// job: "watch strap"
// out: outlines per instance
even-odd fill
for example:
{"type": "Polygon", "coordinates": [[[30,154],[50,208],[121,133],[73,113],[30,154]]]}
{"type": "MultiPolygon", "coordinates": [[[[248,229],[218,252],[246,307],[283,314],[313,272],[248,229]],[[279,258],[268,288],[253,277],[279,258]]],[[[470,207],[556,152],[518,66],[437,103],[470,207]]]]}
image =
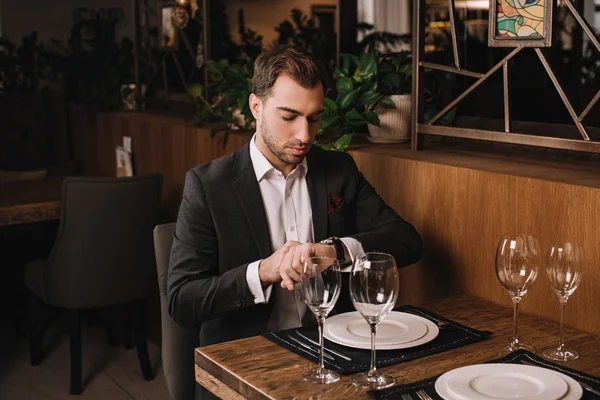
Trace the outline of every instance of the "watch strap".
{"type": "Polygon", "coordinates": [[[336,259],[341,263],[339,264],[344,264],[346,260],[345,257],[345,248],[343,242],[337,237],[331,237],[329,238],[324,240],[320,243],[331,245],[333,245],[335,249],[336,253],[336,259]]]}

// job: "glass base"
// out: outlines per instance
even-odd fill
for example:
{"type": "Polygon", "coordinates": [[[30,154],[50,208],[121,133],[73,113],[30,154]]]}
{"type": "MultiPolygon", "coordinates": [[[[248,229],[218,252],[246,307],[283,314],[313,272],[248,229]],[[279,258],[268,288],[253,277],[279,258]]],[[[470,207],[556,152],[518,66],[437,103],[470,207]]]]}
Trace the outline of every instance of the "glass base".
{"type": "Polygon", "coordinates": [[[303,380],[313,383],[324,384],[328,384],[336,382],[340,379],[340,376],[337,372],[329,370],[325,368],[317,368],[312,370],[308,373],[303,376],[303,380]]]}
{"type": "Polygon", "coordinates": [[[535,354],[536,350],[531,346],[518,343],[514,345],[510,344],[498,350],[498,354],[502,356],[507,355],[513,352],[521,349],[526,350],[535,354]]]}
{"type": "Polygon", "coordinates": [[[574,360],[579,358],[579,354],[575,351],[570,349],[564,349],[560,350],[556,348],[550,348],[543,351],[543,356],[548,359],[556,361],[567,361],[574,360]]]}
{"type": "Polygon", "coordinates": [[[367,372],[352,376],[352,383],[357,386],[364,388],[373,389],[381,389],[389,387],[394,385],[396,381],[395,377],[389,374],[385,373],[381,373],[377,372],[373,377],[369,377],[367,372]]]}

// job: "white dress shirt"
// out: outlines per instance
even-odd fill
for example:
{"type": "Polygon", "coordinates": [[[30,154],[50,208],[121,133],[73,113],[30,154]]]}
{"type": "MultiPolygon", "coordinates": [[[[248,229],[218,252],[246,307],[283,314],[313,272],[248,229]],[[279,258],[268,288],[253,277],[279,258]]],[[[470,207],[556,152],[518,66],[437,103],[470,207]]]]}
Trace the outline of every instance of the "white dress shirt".
{"type": "MultiPolygon", "coordinates": [[[[306,178],[308,170],[306,158],[286,177],[272,165],[256,146],[254,134],[250,142],[250,156],[259,186],[266,214],[271,241],[272,251],[275,251],[291,240],[303,243],[314,243],[314,234],[312,216],[312,208],[306,178]]],[[[303,301],[297,284],[294,292],[281,288],[277,285],[278,294],[275,301],[275,307],[268,327],[270,331],[299,327],[306,312],[306,306],[303,301]]],[[[246,273],[247,283],[256,304],[268,302],[273,290],[272,283],[263,289],[260,280],[258,269],[261,259],[249,264],[246,273]]],[[[357,256],[364,254],[362,246],[355,238],[341,238],[349,253],[352,260],[357,256]]]]}

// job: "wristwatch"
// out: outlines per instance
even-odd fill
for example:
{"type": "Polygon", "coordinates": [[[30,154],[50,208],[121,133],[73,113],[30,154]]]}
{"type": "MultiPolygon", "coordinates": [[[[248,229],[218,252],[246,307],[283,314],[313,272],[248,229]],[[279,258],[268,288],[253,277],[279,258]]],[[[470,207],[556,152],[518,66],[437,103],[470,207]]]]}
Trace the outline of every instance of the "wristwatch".
{"type": "Polygon", "coordinates": [[[329,245],[333,245],[335,249],[336,253],[336,258],[340,264],[340,265],[344,265],[346,263],[345,254],[345,248],[343,242],[337,237],[334,236],[329,238],[325,239],[320,242],[322,244],[329,245]]]}

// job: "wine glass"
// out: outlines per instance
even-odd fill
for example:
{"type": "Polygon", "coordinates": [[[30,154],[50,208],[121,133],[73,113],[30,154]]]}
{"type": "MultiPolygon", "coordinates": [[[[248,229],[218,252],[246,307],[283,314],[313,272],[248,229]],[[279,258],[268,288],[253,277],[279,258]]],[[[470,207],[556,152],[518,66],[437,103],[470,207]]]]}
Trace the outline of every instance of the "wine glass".
{"type": "Polygon", "coordinates": [[[303,378],[309,382],[327,384],[335,382],[340,379],[340,375],[334,371],[329,370],[324,367],[324,354],[323,325],[326,317],[332,309],[338,299],[341,288],[341,272],[339,263],[337,259],[330,257],[311,257],[304,260],[302,275],[302,291],[305,303],[315,316],[318,324],[320,349],[319,360],[319,366],[308,373],[303,378]]]}
{"type": "Polygon", "coordinates": [[[566,304],[570,295],[576,290],[582,278],[583,249],[578,243],[564,243],[551,247],[546,264],[546,272],[547,278],[552,288],[558,296],[561,306],[560,329],[559,342],[558,347],[544,350],[543,355],[549,359],[559,361],[567,361],[577,359],[580,355],[574,350],[565,348],[563,340],[564,316],[566,304]]]}
{"type": "Polygon", "coordinates": [[[398,270],[394,258],[390,254],[374,252],[370,252],[355,260],[350,277],[350,294],[354,306],[369,324],[371,332],[371,357],[370,368],[368,372],[357,375],[352,378],[353,384],[370,389],[382,389],[396,384],[394,376],[377,371],[375,364],[376,356],[375,348],[376,338],[376,329],[378,324],[394,306],[398,297],[399,283],[398,270]]]}
{"type": "Polygon", "coordinates": [[[508,292],[512,299],[514,311],[513,322],[513,336],[508,346],[502,348],[499,352],[501,356],[520,349],[525,349],[535,353],[535,349],[533,347],[520,343],[517,333],[518,306],[521,300],[531,286],[537,278],[540,261],[539,247],[537,238],[530,235],[516,234],[518,235],[506,235],[501,238],[498,244],[496,255],[496,274],[498,279],[502,285],[508,292]]]}

